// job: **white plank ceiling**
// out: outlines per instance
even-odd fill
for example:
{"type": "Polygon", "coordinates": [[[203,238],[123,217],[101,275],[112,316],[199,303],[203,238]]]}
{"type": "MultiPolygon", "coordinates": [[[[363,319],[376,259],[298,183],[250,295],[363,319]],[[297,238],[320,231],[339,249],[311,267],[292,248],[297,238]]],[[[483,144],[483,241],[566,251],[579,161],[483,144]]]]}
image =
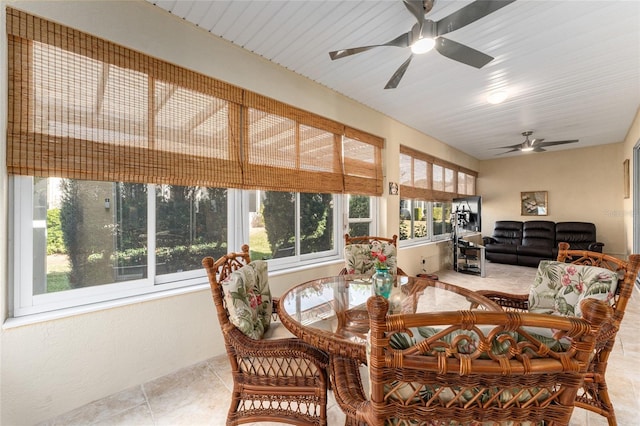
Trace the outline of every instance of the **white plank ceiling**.
{"type": "MultiPolygon", "coordinates": [[[[382,47],[334,61],[329,58],[328,51],[384,43],[408,31],[416,21],[400,0],[353,0],[345,1],[323,0],[146,0],[211,33],[345,95],[479,159],[489,159],[515,155],[532,155],[495,148],[523,142],[522,131],[534,130],[533,138],[543,138],[547,141],[579,139],[578,143],[547,148],[551,151],[619,142],[623,140],[640,104],[640,1],[518,0],[483,18],[445,36],[492,56],[494,60],[480,70],[446,58],[434,50],[414,58],[398,88],[384,91],[384,86],[394,72],[409,56],[409,48],[382,47]],[[502,104],[492,105],[485,102],[488,91],[506,89],[510,97],[502,104]]],[[[426,18],[437,21],[472,2],[468,0],[437,0],[426,18]]]]}

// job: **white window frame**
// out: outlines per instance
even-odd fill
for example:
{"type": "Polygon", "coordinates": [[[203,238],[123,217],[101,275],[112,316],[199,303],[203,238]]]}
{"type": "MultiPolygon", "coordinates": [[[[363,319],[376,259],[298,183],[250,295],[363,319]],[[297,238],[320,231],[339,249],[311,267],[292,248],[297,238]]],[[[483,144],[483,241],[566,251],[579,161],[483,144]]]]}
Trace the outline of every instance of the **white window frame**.
{"type": "MultiPolygon", "coordinates": [[[[431,229],[432,241],[441,241],[451,239],[451,232],[447,232],[440,234],[435,234],[433,228],[433,206],[434,202],[429,202],[430,206],[429,210],[431,218],[431,229]]],[[[448,201],[449,205],[450,204],[452,202],[448,201]]],[[[447,203],[447,202],[443,202],[440,203],[447,203]]]]}
{"type": "Polygon", "coordinates": [[[369,196],[370,204],[369,210],[370,212],[370,217],[366,218],[349,218],[349,198],[351,195],[347,194],[340,198],[344,206],[342,209],[343,213],[343,220],[342,233],[339,237],[344,245],[344,234],[348,233],[350,228],[350,224],[355,223],[369,223],[369,235],[374,236],[378,235],[378,219],[379,197],[369,196]]]}
{"type": "MultiPolygon", "coordinates": [[[[148,246],[147,278],[138,279],[57,292],[33,295],[33,191],[34,178],[29,176],[11,176],[9,180],[9,196],[11,201],[9,211],[9,242],[10,288],[10,316],[21,317],[36,314],[56,312],[66,309],[109,302],[169,291],[185,292],[208,285],[207,277],[203,269],[161,275],[155,276],[155,248],[156,241],[151,237],[155,235],[155,212],[156,202],[155,185],[148,184],[147,226],[148,246]]],[[[315,265],[342,259],[344,243],[340,230],[346,228],[343,220],[347,196],[336,194],[334,198],[334,246],[332,250],[269,260],[269,272],[282,271],[296,267],[315,265]]],[[[248,239],[249,233],[247,191],[229,189],[227,194],[228,246],[230,251],[236,251],[248,239]]],[[[373,225],[376,225],[377,197],[371,197],[373,225]]],[[[300,203],[296,202],[296,233],[299,237],[300,203]]]]}
{"type": "MultiPolygon", "coordinates": [[[[333,198],[334,204],[333,212],[334,234],[334,245],[333,249],[324,251],[304,254],[300,254],[300,221],[301,217],[300,212],[300,193],[296,193],[296,210],[295,214],[296,220],[295,224],[296,228],[295,232],[296,238],[295,255],[274,259],[269,259],[269,271],[277,271],[297,267],[317,264],[322,262],[336,260],[342,257],[341,241],[342,237],[339,232],[342,227],[340,221],[341,213],[344,203],[345,196],[334,194],[333,198]]],[[[248,209],[245,209],[242,216],[248,218],[248,209]]],[[[246,227],[248,236],[248,224],[246,227]]]]}
{"type": "MultiPolygon", "coordinates": [[[[426,234],[424,237],[412,237],[408,239],[404,240],[399,240],[399,246],[403,247],[407,247],[427,243],[432,241],[433,230],[431,225],[427,225],[426,234]]],[[[409,199],[404,199],[410,201],[410,205],[409,209],[412,223],[410,231],[412,234],[414,231],[414,225],[413,225],[415,217],[414,210],[415,209],[414,202],[422,202],[426,203],[427,211],[425,215],[427,223],[430,224],[432,223],[432,206],[431,202],[425,200],[409,199]]],[[[398,235],[400,235],[399,228],[398,230],[398,235]]],[[[398,210],[398,216],[400,213],[398,210]]]]}
{"type": "Polygon", "coordinates": [[[399,247],[408,247],[433,242],[449,240],[451,237],[449,232],[441,234],[434,234],[433,221],[433,208],[434,202],[421,200],[409,199],[411,202],[411,212],[412,222],[414,217],[413,210],[413,202],[418,201],[424,201],[427,205],[427,213],[425,214],[428,225],[427,228],[427,235],[424,237],[416,237],[405,240],[399,240],[399,247]]]}

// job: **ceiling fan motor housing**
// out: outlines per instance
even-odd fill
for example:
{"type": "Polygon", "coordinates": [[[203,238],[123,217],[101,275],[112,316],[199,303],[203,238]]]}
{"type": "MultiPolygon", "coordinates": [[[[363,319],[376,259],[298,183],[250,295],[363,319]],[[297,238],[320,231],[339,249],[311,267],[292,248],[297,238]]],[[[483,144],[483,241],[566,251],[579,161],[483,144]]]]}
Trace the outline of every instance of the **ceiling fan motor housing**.
{"type": "Polygon", "coordinates": [[[434,4],[434,0],[425,0],[421,3],[423,3],[423,9],[425,14],[429,13],[432,9],[434,4]]]}
{"type": "Polygon", "coordinates": [[[409,35],[409,45],[411,46],[417,41],[424,38],[435,39],[437,36],[437,27],[435,22],[430,20],[426,20],[421,23],[415,23],[409,35]]]}

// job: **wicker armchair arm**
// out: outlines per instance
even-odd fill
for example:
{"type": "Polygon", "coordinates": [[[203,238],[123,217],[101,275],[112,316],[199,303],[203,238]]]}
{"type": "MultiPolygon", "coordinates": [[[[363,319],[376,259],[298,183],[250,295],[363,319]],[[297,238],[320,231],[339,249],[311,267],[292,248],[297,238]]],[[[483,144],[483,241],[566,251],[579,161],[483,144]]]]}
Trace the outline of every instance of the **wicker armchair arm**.
{"type": "MultiPolygon", "coordinates": [[[[506,310],[513,311],[528,311],[528,294],[514,294],[490,290],[478,290],[476,293],[495,302],[506,310]]],[[[478,303],[472,301],[471,305],[471,309],[475,309],[478,307],[478,303]]]]}
{"type": "Polygon", "coordinates": [[[265,340],[255,340],[250,338],[234,327],[228,334],[229,342],[233,346],[238,357],[250,357],[271,358],[304,359],[314,364],[319,368],[326,370],[329,365],[329,358],[326,353],[316,348],[297,338],[292,338],[265,340]]]}
{"type": "Polygon", "coordinates": [[[334,395],[337,402],[347,417],[346,424],[353,425],[366,425],[367,423],[364,416],[370,403],[365,395],[360,374],[358,361],[351,358],[347,358],[336,356],[331,357],[331,375],[333,382],[334,395]]]}

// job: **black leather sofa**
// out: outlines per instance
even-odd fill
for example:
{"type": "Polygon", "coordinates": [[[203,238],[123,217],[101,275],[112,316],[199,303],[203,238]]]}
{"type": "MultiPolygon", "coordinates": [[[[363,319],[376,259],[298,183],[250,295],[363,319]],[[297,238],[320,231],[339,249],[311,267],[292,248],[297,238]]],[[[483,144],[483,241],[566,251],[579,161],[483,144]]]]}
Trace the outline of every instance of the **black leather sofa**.
{"type": "Polygon", "coordinates": [[[560,222],[556,223],[551,221],[534,220],[530,221],[496,221],[492,237],[483,237],[486,259],[492,262],[537,267],[540,261],[546,259],[556,259],[560,242],[566,242],[570,244],[571,249],[581,249],[602,252],[604,244],[596,241],[596,228],[593,223],[581,222],[560,222]]]}

